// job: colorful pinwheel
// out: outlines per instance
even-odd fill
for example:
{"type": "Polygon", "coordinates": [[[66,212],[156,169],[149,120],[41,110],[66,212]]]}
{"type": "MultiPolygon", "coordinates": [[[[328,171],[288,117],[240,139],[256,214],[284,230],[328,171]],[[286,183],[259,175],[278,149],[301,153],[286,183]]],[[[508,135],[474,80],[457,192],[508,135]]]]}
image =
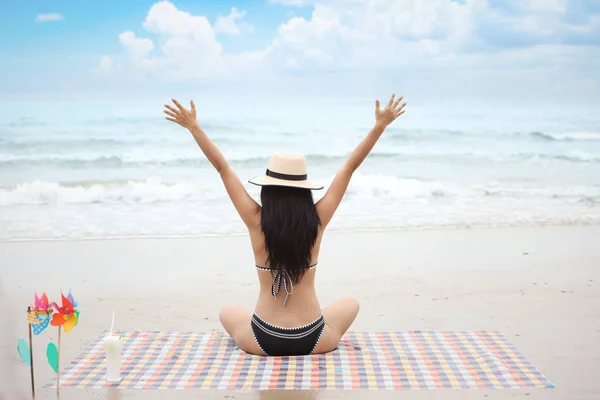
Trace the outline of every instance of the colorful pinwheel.
{"type": "Polygon", "coordinates": [[[69,333],[78,323],[79,315],[79,311],[75,308],[77,308],[78,303],[74,301],[73,297],[70,291],[66,298],[61,292],[62,302],[62,306],[58,306],[57,303],[53,303],[54,308],[55,312],[52,317],[51,325],[54,326],[63,327],[65,333],[69,333]]]}
{"type": "Polygon", "coordinates": [[[53,310],[49,303],[47,295],[44,292],[41,297],[38,297],[37,293],[35,293],[35,304],[33,307],[29,307],[28,312],[28,323],[32,326],[34,335],[40,335],[48,326],[50,322],[50,315],[52,314],[53,310]]]}
{"type": "Polygon", "coordinates": [[[33,351],[33,345],[32,334],[39,335],[47,328],[50,322],[53,310],[49,303],[47,295],[43,292],[41,297],[38,297],[37,293],[34,293],[35,297],[35,302],[34,307],[30,305],[27,309],[27,317],[29,328],[29,343],[22,339],[18,340],[17,350],[22,361],[30,367],[31,386],[32,392],[32,398],[35,398],[35,383],[34,374],[33,351]]]}
{"type": "Polygon", "coordinates": [[[66,298],[62,292],[61,293],[62,305],[60,306],[56,303],[52,303],[55,311],[52,317],[50,324],[58,327],[58,341],[57,345],[51,342],[47,345],[47,355],[48,361],[53,370],[57,373],[56,384],[58,397],[60,390],[60,360],[61,338],[61,332],[64,328],[65,333],[69,333],[78,323],[79,319],[79,312],[77,309],[78,304],[73,298],[70,290],[66,298]]]}

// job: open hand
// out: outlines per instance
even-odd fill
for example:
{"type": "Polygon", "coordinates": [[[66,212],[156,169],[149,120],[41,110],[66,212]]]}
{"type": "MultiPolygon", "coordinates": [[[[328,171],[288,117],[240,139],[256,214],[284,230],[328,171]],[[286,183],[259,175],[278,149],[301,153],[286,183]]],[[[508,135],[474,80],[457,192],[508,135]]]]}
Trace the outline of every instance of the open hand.
{"type": "Polygon", "coordinates": [[[198,125],[196,117],[196,110],[194,102],[190,100],[190,105],[191,109],[189,110],[185,109],[177,100],[173,99],[172,100],[176,107],[165,104],[166,110],[163,111],[167,115],[166,119],[176,123],[187,129],[191,129],[198,125]]]}
{"type": "Polygon", "coordinates": [[[377,124],[381,124],[386,127],[390,124],[397,118],[405,112],[403,109],[406,105],[405,102],[401,104],[399,103],[403,100],[403,96],[402,96],[395,100],[395,94],[393,94],[385,108],[381,110],[379,100],[376,100],[375,117],[377,124]]]}

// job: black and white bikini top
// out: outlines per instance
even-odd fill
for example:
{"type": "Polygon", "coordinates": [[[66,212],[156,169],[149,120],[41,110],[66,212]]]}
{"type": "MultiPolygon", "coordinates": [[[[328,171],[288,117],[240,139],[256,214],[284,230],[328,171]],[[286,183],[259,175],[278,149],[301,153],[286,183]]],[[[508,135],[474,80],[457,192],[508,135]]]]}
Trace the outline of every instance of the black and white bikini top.
{"type": "MultiPolygon", "coordinates": [[[[293,293],[293,285],[289,274],[286,270],[278,269],[275,273],[273,280],[272,289],[272,294],[276,300],[281,288],[282,280],[284,287],[286,294],[283,305],[285,306],[288,296],[293,293]]],[[[263,271],[274,271],[270,268],[266,268],[256,265],[256,269],[263,271]]],[[[306,271],[317,267],[318,261],[314,265],[301,269],[306,271]]]]}

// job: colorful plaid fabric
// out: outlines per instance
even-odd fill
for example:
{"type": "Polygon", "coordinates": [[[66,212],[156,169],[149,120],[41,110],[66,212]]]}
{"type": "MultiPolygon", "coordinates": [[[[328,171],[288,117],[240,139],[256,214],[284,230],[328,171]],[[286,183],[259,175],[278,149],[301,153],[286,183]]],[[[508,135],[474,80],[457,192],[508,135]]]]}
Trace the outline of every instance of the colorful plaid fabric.
{"type": "MultiPolygon", "coordinates": [[[[304,389],[312,390],[338,389],[473,389],[554,387],[501,333],[490,331],[453,331],[350,332],[345,335],[337,350],[327,354],[298,357],[275,357],[253,356],[241,351],[226,334],[214,331],[206,333],[129,332],[124,334],[122,358],[122,382],[113,384],[106,382],[103,344],[100,336],[61,374],[61,387],[88,388],[157,389],[203,389],[248,390],[304,389]]],[[[45,387],[56,387],[54,381],[45,387]]]]}

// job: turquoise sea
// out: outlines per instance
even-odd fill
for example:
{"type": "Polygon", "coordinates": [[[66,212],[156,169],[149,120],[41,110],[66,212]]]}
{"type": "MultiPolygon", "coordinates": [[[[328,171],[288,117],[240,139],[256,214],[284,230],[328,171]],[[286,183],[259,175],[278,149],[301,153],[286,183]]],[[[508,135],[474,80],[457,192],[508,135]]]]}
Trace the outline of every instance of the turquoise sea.
{"type": "MultiPolygon", "coordinates": [[[[600,114],[598,105],[537,106],[529,105],[488,106],[481,104],[448,107],[409,103],[406,113],[388,129],[355,176],[331,226],[332,230],[374,230],[383,229],[600,223],[600,114]]],[[[245,231],[218,177],[187,131],[163,119],[162,106],[166,99],[140,102],[36,103],[5,103],[0,111],[0,239],[78,238],[239,234],[245,231]]],[[[221,149],[243,181],[263,173],[272,151],[303,152],[308,158],[310,178],[328,184],[344,160],[373,124],[373,101],[360,99],[312,99],[255,101],[229,99],[220,103],[196,100],[200,125],[221,149]]],[[[260,188],[247,184],[248,191],[258,200],[260,188]]],[[[315,191],[316,200],[324,193],[315,191]]]]}

